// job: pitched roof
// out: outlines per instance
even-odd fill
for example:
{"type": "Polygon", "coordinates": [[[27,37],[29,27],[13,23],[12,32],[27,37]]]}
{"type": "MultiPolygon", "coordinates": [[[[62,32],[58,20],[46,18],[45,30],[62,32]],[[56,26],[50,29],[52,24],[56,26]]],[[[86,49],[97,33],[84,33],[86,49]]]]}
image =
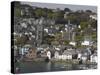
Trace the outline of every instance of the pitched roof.
{"type": "Polygon", "coordinates": [[[65,55],[70,54],[72,55],[77,53],[75,52],[77,51],[73,50],[68,51],[70,50],[66,50],[62,53],[65,55]]]}

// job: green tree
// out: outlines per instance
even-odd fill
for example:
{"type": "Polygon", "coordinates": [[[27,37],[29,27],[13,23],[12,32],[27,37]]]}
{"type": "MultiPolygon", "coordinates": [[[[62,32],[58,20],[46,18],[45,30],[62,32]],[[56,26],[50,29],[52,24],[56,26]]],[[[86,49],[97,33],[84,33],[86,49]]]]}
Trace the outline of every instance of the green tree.
{"type": "Polygon", "coordinates": [[[17,17],[21,17],[21,9],[17,7],[15,7],[14,10],[14,16],[17,17]]]}
{"type": "Polygon", "coordinates": [[[40,9],[36,9],[35,11],[35,15],[38,17],[42,16],[42,10],[40,9]]]}
{"type": "Polygon", "coordinates": [[[14,1],[14,16],[16,17],[20,17],[21,15],[21,6],[20,2],[16,1],[15,3],[14,1]]]}
{"type": "Polygon", "coordinates": [[[63,45],[69,45],[69,42],[71,41],[66,40],[62,42],[65,44],[63,45]]]}
{"type": "Polygon", "coordinates": [[[47,17],[51,19],[53,18],[53,12],[52,11],[48,11],[47,17]]]}
{"type": "Polygon", "coordinates": [[[90,36],[92,36],[92,40],[97,41],[97,33],[96,32],[92,32],[94,33],[90,36]]]}
{"type": "Polygon", "coordinates": [[[89,22],[92,28],[98,29],[97,28],[97,20],[91,19],[90,18],[89,22]]]}
{"type": "Polygon", "coordinates": [[[65,8],[64,11],[66,12],[70,12],[72,11],[68,8],[65,8]]]}
{"type": "Polygon", "coordinates": [[[54,41],[55,37],[53,36],[48,35],[43,37],[46,39],[43,41],[43,43],[51,45],[52,41],[54,41]]]}
{"type": "Polygon", "coordinates": [[[89,14],[93,12],[90,10],[86,10],[86,14],[87,13],[89,14]]]}
{"type": "Polygon", "coordinates": [[[21,45],[22,47],[25,43],[26,45],[27,40],[28,42],[28,37],[26,36],[22,36],[20,37],[15,37],[16,41],[15,42],[16,45],[21,45]]]}
{"type": "Polygon", "coordinates": [[[47,12],[45,12],[46,8],[45,10],[41,8],[37,8],[35,11],[35,15],[38,17],[43,17],[41,16],[45,17],[47,14],[47,12]]]}
{"type": "Polygon", "coordinates": [[[88,28],[89,22],[80,22],[81,29],[83,30],[87,28],[88,28]]]}

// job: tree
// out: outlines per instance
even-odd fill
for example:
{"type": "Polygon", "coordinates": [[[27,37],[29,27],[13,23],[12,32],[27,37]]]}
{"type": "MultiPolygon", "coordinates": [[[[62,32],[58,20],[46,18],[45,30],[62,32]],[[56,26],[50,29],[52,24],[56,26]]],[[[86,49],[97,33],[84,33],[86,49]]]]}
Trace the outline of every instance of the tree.
{"type": "Polygon", "coordinates": [[[97,41],[97,33],[95,32],[93,33],[92,34],[92,40],[97,41]]]}
{"type": "Polygon", "coordinates": [[[92,28],[98,29],[97,28],[97,20],[92,19],[90,20],[89,21],[89,22],[92,28]]]}
{"type": "Polygon", "coordinates": [[[21,6],[20,2],[16,1],[15,3],[14,1],[14,17],[20,17],[21,15],[21,6]]]}
{"type": "Polygon", "coordinates": [[[72,24],[79,24],[80,20],[78,17],[79,16],[74,14],[70,14],[67,16],[67,20],[70,20],[72,24]]]}
{"type": "Polygon", "coordinates": [[[35,15],[38,17],[46,17],[47,15],[46,9],[47,11],[46,7],[45,9],[39,8],[38,8],[35,10],[35,15]]]}
{"type": "Polygon", "coordinates": [[[75,36],[75,40],[78,41],[83,41],[84,37],[85,36],[80,35],[76,35],[78,36],[75,36]]]}
{"type": "Polygon", "coordinates": [[[47,13],[47,17],[51,19],[53,18],[53,13],[51,9],[48,9],[47,13]]]}
{"type": "Polygon", "coordinates": [[[35,14],[37,17],[41,17],[43,15],[42,10],[43,9],[39,9],[39,8],[35,10],[35,14]]]}
{"type": "Polygon", "coordinates": [[[48,12],[48,8],[43,8],[44,13],[44,17],[46,17],[47,19],[48,14],[47,16],[48,12]]]}
{"type": "Polygon", "coordinates": [[[16,40],[15,43],[17,45],[23,46],[28,40],[28,37],[26,36],[22,36],[20,37],[15,37],[16,40]]]}
{"type": "Polygon", "coordinates": [[[51,12],[49,12],[47,16],[48,18],[52,19],[53,17],[53,13],[51,12]]]}
{"type": "Polygon", "coordinates": [[[17,39],[15,40],[14,41],[14,45],[18,46],[17,47],[17,52],[19,55],[19,48],[21,48],[25,45],[28,40],[28,37],[26,36],[20,36],[22,37],[16,36],[18,37],[14,36],[14,39],[17,39]]]}
{"type": "Polygon", "coordinates": [[[21,17],[21,9],[16,7],[14,7],[14,17],[21,17]]]}
{"type": "Polygon", "coordinates": [[[92,13],[92,11],[90,10],[86,10],[87,13],[92,13]]]}
{"type": "Polygon", "coordinates": [[[64,11],[66,12],[70,12],[72,11],[68,8],[65,8],[64,11]]]}
{"type": "Polygon", "coordinates": [[[46,35],[48,36],[44,36],[45,40],[44,39],[43,43],[51,45],[52,41],[54,41],[54,36],[46,35]]]}
{"type": "Polygon", "coordinates": [[[66,40],[62,42],[66,45],[69,45],[69,42],[71,41],[66,40]]]}
{"type": "Polygon", "coordinates": [[[15,1],[14,3],[15,7],[19,7],[21,4],[19,1],[15,1]]]}
{"type": "Polygon", "coordinates": [[[81,29],[83,30],[87,28],[88,28],[89,22],[80,22],[81,29]]]}

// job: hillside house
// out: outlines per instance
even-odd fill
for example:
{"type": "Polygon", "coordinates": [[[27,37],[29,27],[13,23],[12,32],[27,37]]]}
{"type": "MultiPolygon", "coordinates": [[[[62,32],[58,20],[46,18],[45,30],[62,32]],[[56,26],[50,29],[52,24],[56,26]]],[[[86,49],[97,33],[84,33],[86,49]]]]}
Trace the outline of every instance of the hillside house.
{"type": "Polygon", "coordinates": [[[34,49],[30,49],[26,55],[24,56],[29,59],[33,59],[37,57],[36,52],[36,50],[34,49]]]}

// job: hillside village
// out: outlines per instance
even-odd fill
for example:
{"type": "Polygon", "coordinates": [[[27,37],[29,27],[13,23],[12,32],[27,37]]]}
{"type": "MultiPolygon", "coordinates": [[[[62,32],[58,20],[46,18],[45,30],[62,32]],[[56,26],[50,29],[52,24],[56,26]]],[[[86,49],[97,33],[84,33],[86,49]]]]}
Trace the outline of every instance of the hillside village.
{"type": "Polygon", "coordinates": [[[15,3],[14,12],[14,32],[12,33],[14,37],[12,40],[14,40],[14,52],[15,60],[34,61],[41,61],[48,60],[53,61],[66,60],[74,60],[74,59],[78,61],[82,60],[83,63],[87,61],[91,62],[92,63],[97,63],[97,13],[93,12],[90,10],[83,11],[83,10],[72,11],[71,9],[67,8],[63,9],[65,10],[60,10],[59,8],[55,9],[41,8],[42,7],[31,6],[26,4],[22,4],[18,2],[15,3]]]}

